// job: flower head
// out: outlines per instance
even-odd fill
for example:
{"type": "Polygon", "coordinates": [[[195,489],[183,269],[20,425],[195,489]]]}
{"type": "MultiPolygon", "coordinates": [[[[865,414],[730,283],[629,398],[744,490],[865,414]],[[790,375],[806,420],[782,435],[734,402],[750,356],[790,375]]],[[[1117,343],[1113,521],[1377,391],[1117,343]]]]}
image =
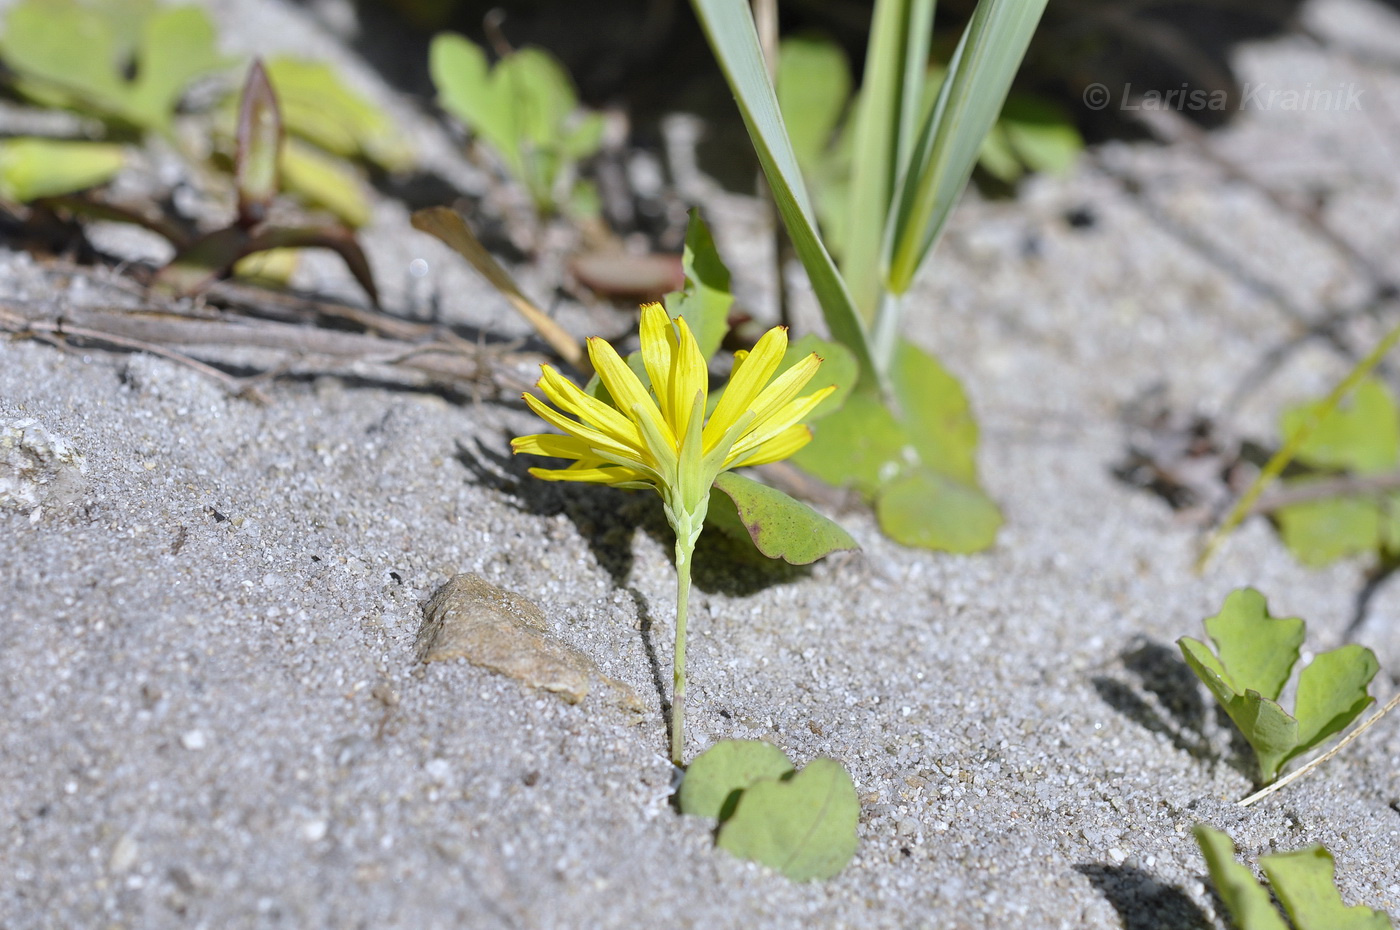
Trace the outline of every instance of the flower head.
{"type": "Polygon", "coordinates": [[[558,410],[527,393],[523,398],[533,411],[564,434],[531,434],[512,440],[513,451],[576,460],[565,469],[530,468],[530,473],[540,479],[600,483],[623,487],[653,487],[661,494],[674,527],[681,512],[702,521],[710,487],[722,471],[785,459],[810,441],[812,433],[801,421],[836,388],[832,386],[799,397],[822,361],[814,352],[778,375],[776,371],[787,350],[786,329],[778,326],[765,333],[750,352],[737,352],[733,373],[707,420],[709,371],[692,332],[681,317],[673,321],[659,303],[642,307],[640,331],[642,361],[649,388],[607,342],[597,337],[588,340],[588,353],[612,403],[591,396],[545,364],[538,386],[558,410]]]}

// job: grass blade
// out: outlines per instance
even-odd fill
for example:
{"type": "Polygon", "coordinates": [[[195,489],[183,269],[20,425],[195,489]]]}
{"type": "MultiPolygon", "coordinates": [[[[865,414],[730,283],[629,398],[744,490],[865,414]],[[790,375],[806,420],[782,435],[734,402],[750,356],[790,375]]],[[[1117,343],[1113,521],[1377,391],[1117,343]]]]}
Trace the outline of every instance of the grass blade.
{"type": "Polygon", "coordinates": [[[897,205],[886,233],[888,272],[886,287],[895,294],[903,294],[910,286],[918,268],[938,238],[974,167],[983,139],[994,124],[1046,4],[1046,0],[981,0],[950,64],[948,74],[930,116],[921,131],[897,195],[897,205]]]}
{"type": "Polygon", "coordinates": [[[864,327],[845,284],[817,230],[815,215],[778,106],[777,99],[765,66],[752,16],[744,0],[692,0],[692,5],[737,102],[782,219],[814,289],[832,336],[852,350],[860,364],[862,383],[876,384],[877,378],[864,327]]]}
{"type": "Polygon", "coordinates": [[[841,252],[842,270],[856,306],[868,324],[874,319],[881,287],[883,238],[896,183],[912,148],[919,115],[919,102],[928,60],[934,0],[876,0],[858,110],[846,237],[841,252]]]}

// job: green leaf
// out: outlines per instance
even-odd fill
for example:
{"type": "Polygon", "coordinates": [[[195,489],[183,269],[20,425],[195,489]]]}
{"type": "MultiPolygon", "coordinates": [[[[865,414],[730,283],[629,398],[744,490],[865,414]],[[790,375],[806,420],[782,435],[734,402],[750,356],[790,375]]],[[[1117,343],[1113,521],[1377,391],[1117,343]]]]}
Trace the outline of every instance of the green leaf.
{"type": "Polygon", "coordinates": [[[118,145],[80,141],[54,140],[35,138],[17,138],[0,141],[0,198],[15,202],[26,203],[35,199],[69,194],[105,183],[124,167],[126,159],[124,149],[118,145]]]}
{"type": "Polygon", "coordinates": [[[196,78],[222,70],[230,61],[217,53],[214,27],[202,9],[194,6],[163,7],[146,21],[136,62],[136,78],[130,89],[125,113],[141,126],[168,132],[175,109],[188,85],[196,78]]]}
{"type": "Polygon", "coordinates": [[[1193,831],[1207,864],[1211,879],[1237,930],[1288,930],[1280,914],[1273,904],[1267,891],[1255,878],[1250,869],[1236,860],[1234,843],[1227,834],[1198,823],[1193,831]]]}
{"type": "Polygon", "coordinates": [[[843,280],[819,234],[813,209],[779,110],[776,96],[767,74],[751,14],[745,0],[692,0],[692,5],[737,102],[777,206],[795,250],[805,268],[831,334],[854,353],[861,368],[862,384],[875,385],[880,381],[867,342],[866,331],[843,280]]]}
{"type": "Polygon", "coordinates": [[[554,207],[555,183],[564,165],[593,154],[601,143],[604,125],[600,115],[579,113],[577,96],[566,70],[542,49],[528,48],[509,54],[491,69],[483,49],[458,34],[441,34],[434,38],[430,51],[430,69],[442,108],[462,121],[477,136],[496,151],[511,174],[525,184],[539,209],[554,207]]]}
{"type": "Polygon", "coordinates": [[[146,0],[108,0],[96,4],[71,0],[34,0],[14,6],[7,17],[0,49],[7,65],[16,73],[16,87],[25,95],[44,105],[66,107],[141,128],[168,131],[175,107],[189,83],[196,77],[223,69],[228,61],[216,53],[213,28],[204,12],[195,6],[161,7],[146,0]],[[126,71],[134,71],[134,80],[127,80],[126,71]]]}
{"type": "Polygon", "coordinates": [[[332,67],[324,63],[277,57],[267,63],[268,77],[277,95],[287,132],[342,158],[364,158],[389,171],[403,171],[415,161],[412,151],[404,141],[404,134],[388,115],[345,85],[332,67]]]}
{"type": "Polygon", "coordinates": [[[896,295],[907,291],[920,264],[936,242],[964,188],[985,137],[1001,111],[1006,95],[1046,4],[1046,0],[981,0],[949,65],[949,75],[919,135],[907,171],[901,179],[895,199],[897,206],[886,235],[887,288],[896,295]]]}
{"type": "Polygon", "coordinates": [[[826,416],[813,426],[814,439],[794,455],[792,461],[807,472],[834,486],[853,486],[868,497],[873,497],[881,486],[901,473],[917,455],[903,427],[878,398],[865,391],[857,390],[850,395],[842,407],[826,416]]]}
{"type": "Polygon", "coordinates": [[[1217,699],[1255,752],[1262,784],[1274,781],[1280,767],[1294,752],[1298,743],[1298,722],[1275,702],[1262,696],[1256,691],[1236,692],[1223,677],[1224,668],[1204,644],[1185,636],[1178,642],[1187,664],[1217,699]]]}
{"type": "Polygon", "coordinates": [[[791,564],[808,564],[834,552],[860,548],[855,540],[840,526],[806,505],[775,489],[732,472],[719,475],[714,486],[725,493],[733,502],[756,547],[766,556],[783,560],[791,564]]]}
{"type": "Polygon", "coordinates": [[[770,743],[758,740],[722,740],[700,754],[688,766],[678,793],[678,803],[682,813],[724,820],[732,814],[740,793],[759,781],[779,779],[793,772],[795,767],[782,750],[770,743]]]}
{"type": "MultiPolygon", "coordinates": [[[[1306,501],[1279,508],[1274,513],[1282,540],[1295,557],[1307,567],[1321,567],[1348,555],[1376,552],[1382,543],[1382,531],[1386,523],[1376,502],[1365,498],[1348,497],[1306,501]]],[[[1289,486],[1307,483],[1303,481],[1294,481],[1289,486]]]]}
{"type": "MultiPolygon", "coordinates": [[[[1349,400],[1339,404],[1321,420],[1296,453],[1298,459],[1319,469],[1344,469],[1360,474],[1386,472],[1400,464],[1400,419],[1395,402],[1385,385],[1377,379],[1368,378],[1357,385],[1349,400]]],[[[1292,408],[1285,412],[1282,421],[1282,433],[1286,438],[1305,426],[1324,406],[1324,402],[1314,402],[1292,408]]]]}
{"type": "Polygon", "coordinates": [[[1350,725],[1374,699],[1368,695],[1367,689],[1378,670],[1378,662],[1372,650],[1355,644],[1349,644],[1317,656],[1300,674],[1294,712],[1299,724],[1298,745],[1291,755],[1301,755],[1350,725]]]}
{"type": "Polygon", "coordinates": [[[672,319],[683,315],[694,334],[702,354],[708,360],[717,352],[728,329],[728,315],[734,299],[730,291],[730,273],[719,255],[710,230],[701,217],[698,208],[691,208],[682,261],[685,282],[683,290],[667,294],[664,299],[666,310],[672,319]]]}
{"type": "Polygon", "coordinates": [[[797,881],[831,878],[840,872],[855,853],[858,843],[856,829],[860,806],[849,774],[834,759],[818,758],[788,780],[759,780],[741,793],[735,811],[720,827],[716,844],[735,855],[762,863],[797,881]]]}
{"type": "Polygon", "coordinates": [[[962,385],[936,359],[911,342],[901,339],[896,347],[892,377],[895,393],[904,414],[906,432],[926,467],[973,486],[977,483],[975,455],[979,437],[979,430],[962,385]]]}
{"type": "Polygon", "coordinates": [[[1255,589],[1243,588],[1230,593],[1218,614],[1205,620],[1204,624],[1224,668],[1221,676],[1237,694],[1251,689],[1272,700],[1276,701],[1299,658],[1299,650],[1305,636],[1305,622],[1297,618],[1274,618],[1268,612],[1266,598],[1255,589]]]}
{"type": "Polygon", "coordinates": [[[457,118],[474,133],[496,149],[506,162],[509,170],[518,177],[524,173],[508,101],[500,98],[491,84],[489,64],[484,50],[463,36],[446,33],[434,37],[430,49],[430,72],[438,94],[438,104],[446,111],[457,118]]]}
{"type": "Polygon", "coordinates": [[[847,216],[840,240],[841,267],[863,320],[873,322],[880,300],[886,232],[898,180],[905,172],[917,133],[925,69],[928,61],[934,9],[934,0],[877,0],[873,12],[859,102],[850,120],[854,133],[847,216]]]}
{"type": "Polygon", "coordinates": [[[970,553],[983,550],[991,546],[1003,521],[999,509],[981,488],[921,466],[881,487],[876,495],[876,514],[882,529],[890,538],[905,545],[958,553],[970,553]]]}
{"type": "Polygon", "coordinates": [[[780,45],[776,84],[777,99],[798,163],[809,177],[819,171],[838,122],[851,94],[851,75],[848,61],[842,48],[830,39],[815,37],[795,37],[784,40],[780,45]]]}
{"type": "Polygon", "coordinates": [[[858,365],[853,354],[843,345],[823,339],[813,334],[809,334],[790,344],[778,370],[782,371],[814,352],[822,359],[822,363],[809,387],[822,388],[833,384],[837,389],[817,406],[806,418],[806,422],[811,423],[839,410],[850,395],[859,377],[858,365]]]}
{"type": "Polygon", "coordinates": [[[1260,857],[1259,863],[1290,918],[1296,930],[1391,930],[1391,922],[1385,914],[1361,905],[1346,906],[1335,885],[1335,865],[1332,855],[1322,846],[1315,845],[1304,849],[1260,857]]]}

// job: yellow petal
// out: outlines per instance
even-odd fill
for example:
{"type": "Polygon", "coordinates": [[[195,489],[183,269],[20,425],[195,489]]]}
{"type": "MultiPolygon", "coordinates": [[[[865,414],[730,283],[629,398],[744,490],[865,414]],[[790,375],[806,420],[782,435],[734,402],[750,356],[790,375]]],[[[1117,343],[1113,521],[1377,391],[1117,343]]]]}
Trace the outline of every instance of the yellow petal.
{"type": "Polygon", "coordinates": [[[786,459],[810,442],[813,436],[811,428],[805,424],[799,423],[792,426],[763,443],[738,459],[729,467],[733,468],[766,464],[786,459]]]}
{"type": "Polygon", "coordinates": [[[600,457],[606,455],[634,467],[644,467],[640,450],[594,428],[570,419],[530,394],[523,394],[523,398],[532,411],[554,427],[584,442],[600,457]]]}
{"type": "Polygon", "coordinates": [[[582,459],[594,456],[589,445],[578,437],[556,434],[532,434],[511,439],[512,451],[517,454],[528,454],[564,458],[582,459]]]}
{"type": "Polygon", "coordinates": [[[543,365],[541,377],[538,385],[547,398],[563,411],[575,416],[621,442],[629,444],[640,451],[642,447],[640,433],[630,419],[614,408],[587,394],[548,365],[543,365]]]}
{"type": "Polygon", "coordinates": [[[733,372],[709,421],[706,425],[704,435],[704,449],[710,451],[738,417],[749,409],[773,375],[785,354],[788,342],[785,327],[778,326],[771,329],[760,338],[752,351],[741,358],[737,353],[733,372]]]}
{"type": "Polygon", "coordinates": [[[678,342],[672,362],[672,370],[668,385],[668,391],[671,413],[667,418],[675,435],[680,438],[687,434],[689,421],[697,393],[701,399],[699,406],[702,417],[708,389],[708,368],[692,332],[682,317],[677,317],[674,322],[678,342]]]}
{"type": "Polygon", "coordinates": [[[745,457],[747,453],[763,445],[797,424],[828,396],[835,391],[837,386],[833,385],[806,396],[793,400],[762,422],[756,422],[747,434],[736,441],[726,462],[726,467],[734,467],[729,463],[745,457]]]}
{"type": "Polygon", "coordinates": [[[667,453],[674,454],[676,443],[674,434],[664,420],[655,403],[636,375],[610,344],[598,337],[588,339],[588,351],[593,364],[619,411],[628,413],[639,427],[642,417],[651,420],[659,426],[659,432],[667,441],[664,449],[652,450],[659,461],[667,453]]]}
{"type": "Polygon", "coordinates": [[[601,484],[650,487],[651,483],[642,474],[621,466],[604,466],[606,467],[556,469],[530,468],[529,473],[537,478],[550,481],[570,481],[601,484]]]}
{"type": "Polygon", "coordinates": [[[812,353],[787,369],[762,391],[750,407],[756,414],[754,428],[759,429],[763,428],[763,421],[790,402],[814,376],[822,361],[816,354],[812,353]]]}
{"type": "Polygon", "coordinates": [[[650,303],[642,307],[640,325],[640,342],[644,365],[647,371],[663,417],[669,423],[674,423],[669,388],[672,364],[677,344],[675,328],[661,303],[650,303]]]}

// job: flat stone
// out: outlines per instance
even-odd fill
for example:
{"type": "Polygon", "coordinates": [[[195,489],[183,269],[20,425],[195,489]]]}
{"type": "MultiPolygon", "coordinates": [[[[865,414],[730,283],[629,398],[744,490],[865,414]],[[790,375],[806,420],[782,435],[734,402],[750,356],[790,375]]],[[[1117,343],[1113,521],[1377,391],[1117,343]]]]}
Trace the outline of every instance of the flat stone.
{"type": "Polygon", "coordinates": [[[81,497],[86,487],[84,456],[75,452],[66,440],[51,433],[34,418],[0,422],[0,507],[29,511],[41,505],[63,505],[73,503],[81,497]]]}
{"type": "Polygon", "coordinates": [[[588,693],[597,668],[587,656],[550,635],[543,612],[531,601],[486,581],[474,573],[456,575],[432,596],[425,608],[425,616],[416,641],[417,661],[428,662],[462,658],[474,665],[511,677],[529,686],[554,693],[570,703],[579,703],[588,693]]]}

